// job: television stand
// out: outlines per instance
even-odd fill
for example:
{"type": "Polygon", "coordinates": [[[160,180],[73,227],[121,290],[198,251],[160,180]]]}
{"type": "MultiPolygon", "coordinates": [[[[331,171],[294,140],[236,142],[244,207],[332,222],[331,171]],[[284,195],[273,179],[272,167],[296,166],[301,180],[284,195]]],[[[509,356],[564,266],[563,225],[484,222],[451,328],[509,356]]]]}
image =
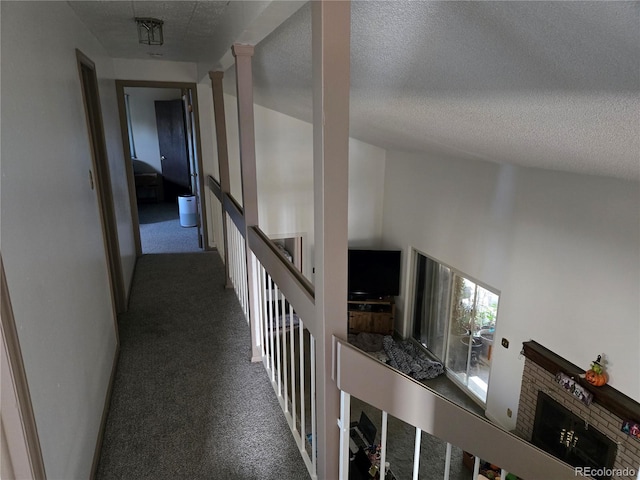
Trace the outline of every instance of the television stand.
{"type": "Polygon", "coordinates": [[[385,335],[393,335],[395,311],[395,305],[393,297],[385,297],[378,299],[348,300],[348,333],[355,333],[365,332],[369,333],[377,333],[385,335]]]}

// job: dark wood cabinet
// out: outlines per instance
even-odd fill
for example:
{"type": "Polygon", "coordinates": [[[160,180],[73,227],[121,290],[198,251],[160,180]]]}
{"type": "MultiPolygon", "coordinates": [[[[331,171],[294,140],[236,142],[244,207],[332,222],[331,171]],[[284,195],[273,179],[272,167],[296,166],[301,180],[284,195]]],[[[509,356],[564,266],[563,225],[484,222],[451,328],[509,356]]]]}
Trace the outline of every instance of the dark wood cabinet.
{"type": "Polygon", "coordinates": [[[357,300],[348,301],[348,329],[349,333],[358,333],[363,332],[384,334],[385,335],[393,335],[395,311],[395,304],[392,297],[369,300],[357,300]]]}
{"type": "Polygon", "coordinates": [[[141,203],[144,202],[154,202],[156,203],[164,201],[163,186],[163,182],[162,175],[155,173],[137,173],[134,175],[135,181],[136,193],[137,201],[141,203]]]}

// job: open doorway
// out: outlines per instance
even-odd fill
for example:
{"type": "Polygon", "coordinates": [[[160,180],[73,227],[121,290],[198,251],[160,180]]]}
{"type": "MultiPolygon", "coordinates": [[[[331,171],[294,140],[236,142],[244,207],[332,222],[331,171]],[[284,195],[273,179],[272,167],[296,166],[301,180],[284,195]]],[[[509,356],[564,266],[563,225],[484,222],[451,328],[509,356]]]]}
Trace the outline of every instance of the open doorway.
{"type": "Polygon", "coordinates": [[[303,237],[300,235],[272,235],[270,238],[283,255],[292,263],[298,271],[303,272],[302,251],[303,253],[302,247],[303,237]]]}
{"type": "Polygon", "coordinates": [[[201,195],[204,190],[200,149],[199,128],[197,118],[197,101],[194,84],[158,82],[116,81],[125,156],[128,162],[127,169],[137,254],[160,253],[178,253],[202,251],[208,243],[206,236],[206,216],[201,195]]]}

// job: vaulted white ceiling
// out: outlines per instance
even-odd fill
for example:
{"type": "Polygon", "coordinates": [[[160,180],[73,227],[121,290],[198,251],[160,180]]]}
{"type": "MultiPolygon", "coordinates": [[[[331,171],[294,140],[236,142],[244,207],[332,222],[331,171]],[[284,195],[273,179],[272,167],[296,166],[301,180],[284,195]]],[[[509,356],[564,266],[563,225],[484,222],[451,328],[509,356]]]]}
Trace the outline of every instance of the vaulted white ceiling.
{"type": "MultiPolygon", "coordinates": [[[[500,1],[495,2],[439,1],[353,1],[352,6],[351,81],[351,136],[384,148],[515,164],[524,166],[640,180],[640,2],[500,1]]],[[[311,120],[311,37],[310,6],[292,2],[106,2],[69,2],[113,57],[148,58],[149,48],[137,45],[133,16],[155,16],[165,21],[165,42],[163,59],[197,62],[205,69],[228,65],[229,45],[236,41],[259,41],[253,63],[257,103],[305,120],[311,120]],[[271,15],[277,5],[288,5],[287,11],[271,15]]],[[[226,85],[233,85],[233,69],[226,74],[226,85]]]]}

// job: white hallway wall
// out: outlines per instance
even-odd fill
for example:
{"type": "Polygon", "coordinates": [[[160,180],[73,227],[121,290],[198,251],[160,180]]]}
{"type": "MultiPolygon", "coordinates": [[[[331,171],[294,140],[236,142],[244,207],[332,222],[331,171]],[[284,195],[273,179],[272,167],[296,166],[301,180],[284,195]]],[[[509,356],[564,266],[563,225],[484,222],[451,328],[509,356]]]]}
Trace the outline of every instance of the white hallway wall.
{"type": "MultiPolygon", "coordinates": [[[[605,353],[612,386],[638,401],[640,397],[640,307],[638,300],[640,285],[640,185],[633,182],[457,159],[434,158],[398,152],[387,152],[383,230],[384,245],[405,249],[405,260],[413,247],[501,291],[496,337],[510,339],[510,348],[495,347],[487,405],[487,415],[509,428],[515,427],[515,418],[506,417],[507,408],[517,412],[523,361],[519,354],[524,341],[533,339],[586,370],[598,354],[605,353]]],[[[410,333],[409,325],[400,325],[406,335],[410,333]]]]}
{"type": "Polygon", "coordinates": [[[124,92],[129,95],[129,100],[132,134],[134,141],[136,153],[136,159],[149,165],[157,172],[162,173],[162,168],[159,147],[155,108],[155,101],[182,99],[180,89],[166,88],[127,87],[124,92]]]}
{"type": "MultiPolygon", "coordinates": [[[[303,242],[306,246],[303,261],[303,271],[311,279],[311,269],[305,267],[313,266],[314,225],[313,216],[313,153],[312,144],[313,132],[311,124],[254,104],[257,173],[260,228],[268,235],[274,237],[293,234],[303,234],[303,242]]],[[[379,246],[381,239],[385,160],[385,150],[354,139],[350,139],[349,146],[349,246],[379,246]]],[[[241,203],[242,187],[241,189],[236,96],[225,94],[225,102],[230,170],[231,194],[241,203]]]]}
{"type": "Polygon", "coordinates": [[[115,92],[113,65],[101,46],[77,18],[66,2],[1,2],[2,92],[2,222],[1,247],[48,478],[88,478],[116,348],[116,336],[96,193],[90,188],[89,175],[92,165],[75,49],[79,49],[96,63],[114,196],[123,269],[127,278],[131,277],[135,259],[127,186],[125,177],[115,92]]]}

